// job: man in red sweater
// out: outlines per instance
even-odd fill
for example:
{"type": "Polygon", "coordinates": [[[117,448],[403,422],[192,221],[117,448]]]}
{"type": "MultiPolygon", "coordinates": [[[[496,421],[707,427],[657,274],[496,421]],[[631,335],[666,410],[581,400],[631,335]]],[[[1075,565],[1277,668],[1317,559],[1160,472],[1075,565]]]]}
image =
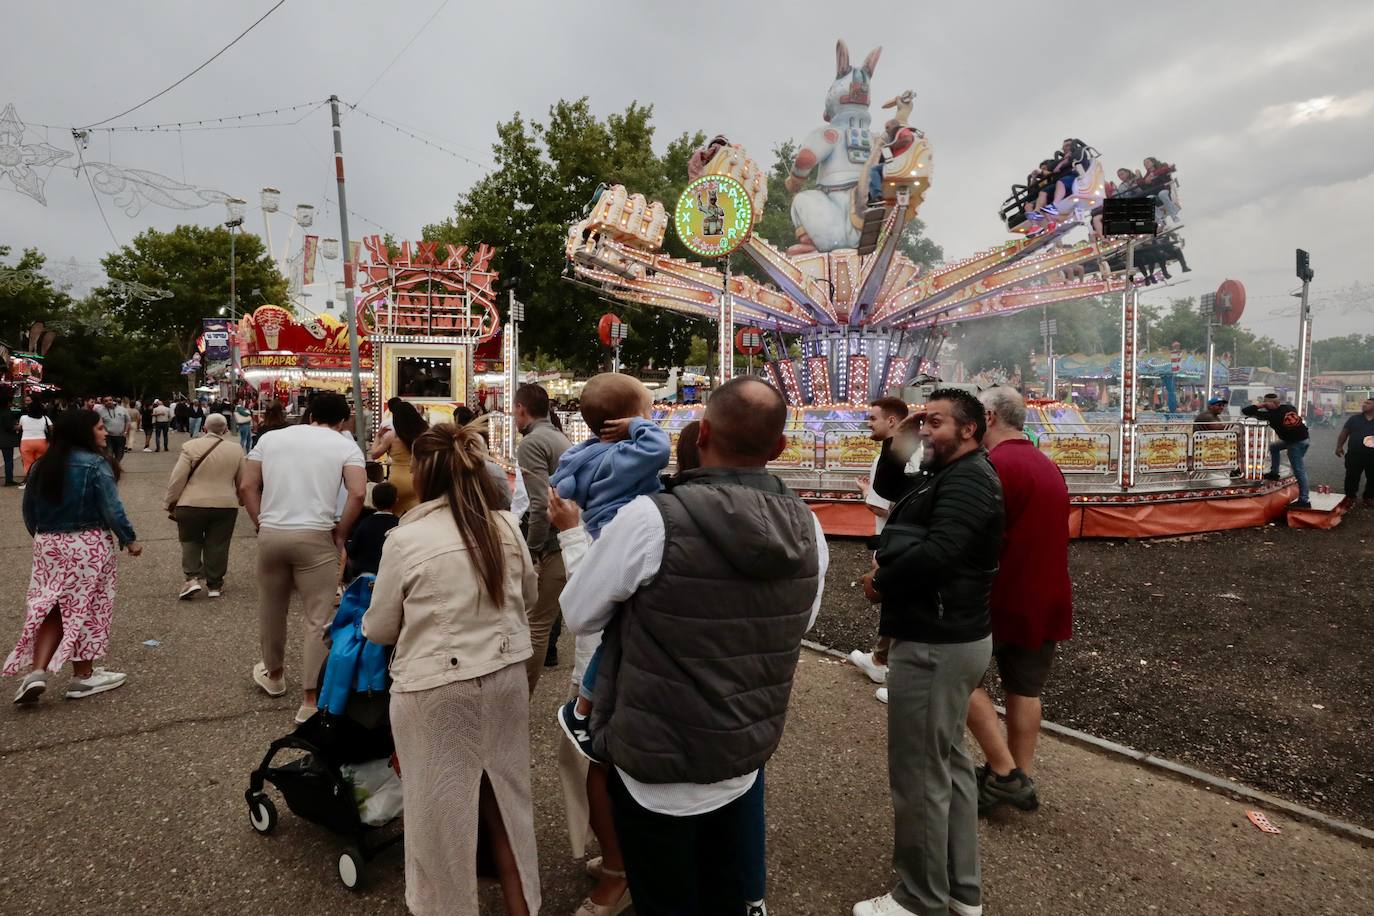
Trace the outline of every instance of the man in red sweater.
{"type": "Polygon", "coordinates": [[[997,576],[993,583],[990,604],[995,660],[1006,698],[1006,736],[1002,732],[992,701],[984,687],[973,691],[967,723],[988,761],[978,772],[980,814],[1006,803],[1028,811],[1039,805],[1031,772],[1041,720],[1040,694],[1050,670],[1057,643],[1070,638],[1072,618],[1068,554],[1069,497],[1065,479],[1058,466],[1024,436],[1025,402],[1013,388],[997,387],[979,395],[987,411],[988,430],[983,441],[1002,484],[1005,514],[1005,526],[997,576]]]}

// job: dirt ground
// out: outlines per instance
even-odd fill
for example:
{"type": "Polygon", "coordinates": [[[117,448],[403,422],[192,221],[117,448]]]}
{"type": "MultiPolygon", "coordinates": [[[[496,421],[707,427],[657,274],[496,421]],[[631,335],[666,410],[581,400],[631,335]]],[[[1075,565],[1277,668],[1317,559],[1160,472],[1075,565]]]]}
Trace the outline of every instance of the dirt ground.
{"type": "MultiPolygon", "coordinates": [[[[1044,697],[1046,719],[1213,772],[1366,826],[1374,826],[1374,764],[1368,755],[1374,727],[1374,673],[1368,632],[1374,620],[1374,511],[1356,509],[1333,531],[1296,530],[1278,526],[1151,541],[1076,541],[1069,551],[1075,610],[1074,638],[1062,647],[1044,697]]],[[[870,566],[867,554],[858,540],[833,540],[829,596],[811,638],[843,651],[871,645],[877,613],[850,584],[870,566]]],[[[1340,486],[1339,463],[1330,453],[1335,433],[1320,430],[1314,438],[1311,482],[1340,486]]]]}

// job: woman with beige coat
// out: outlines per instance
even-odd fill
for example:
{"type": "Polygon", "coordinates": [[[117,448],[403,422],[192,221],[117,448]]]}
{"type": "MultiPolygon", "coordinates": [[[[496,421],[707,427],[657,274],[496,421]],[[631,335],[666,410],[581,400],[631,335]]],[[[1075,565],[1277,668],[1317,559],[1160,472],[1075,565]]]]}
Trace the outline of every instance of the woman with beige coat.
{"type": "Polygon", "coordinates": [[[170,478],[164,504],[170,515],[176,522],[182,550],[182,564],[186,580],[178,597],[183,600],[191,599],[205,587],[211,599],[221,596],[228,563],[231,541],[239,513],[238,485],[245,461],[244,451],[228,430],[227,420],[216,412],[205,419],[205,435],[193,438],[183,444],[170,478]]]}
{"type": "Polygon", "coordinates": [[[370,606],[363,619],[363,633],[371,642],[396,646],[391,663],[391,723],[404,786],[406,904],[414,914],[478,914],[476,851],[479,824],[491,843],[508,916],[537,913],[541,905],[530,784],[526,661],[532,654],[526,609],[537,598],[537,577],[517,521],[510,512],[495,510],[501,494],[485,466],[486,452],[478,433],[446,423],[430,428],[414,439],[412,471],[420,502],[388,533],[370,606]]]}

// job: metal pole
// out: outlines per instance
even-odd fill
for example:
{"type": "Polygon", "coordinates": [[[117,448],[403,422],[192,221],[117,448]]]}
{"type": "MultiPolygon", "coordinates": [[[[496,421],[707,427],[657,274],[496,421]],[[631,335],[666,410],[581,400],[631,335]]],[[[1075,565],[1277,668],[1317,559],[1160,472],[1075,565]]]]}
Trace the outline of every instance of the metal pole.
{"type": "Polygon", "coordinates": [[[231,249],[230,258],[230,314],[231,326],[229,339],[231,352],[230,357],[230,364],[228,372],[228,398],[233,401],[236,390],[234,379],[237,362],[237,351],[234,334],[237,323],[236,310],[236,282],[235,227],[229,227],[231,249]]]}
{"type": "Polygon", "coordinates": [[[724,267],[724,281],[722,289],[719,324],[718,357],[720,381],[722,385],[732,377],[733,369],[732,339],[733,335],[733,301],[729,288],[731,274],[729,261],[727,256],[724,267]]]}
{"type": "Polygon", "coordinates": [[[1204,401],[1209,403],[1213,395],[1213,382],[1215,362],[1215,345],[1213,339],[1213,323],[1209,315],[1206,331],[1207,364],[1206,369],[1205,396],[1204,401]]]}
{"type": "Polygon", "coordinates": [[[1057,368],[1053,346],[1054,340],[1054,333],[1050,332],[1047,336],[1047,351],[1049,362],[1049,389],[1048,396],[1053,399],[1057,400],[1057,368]]]}
{"type": "Polygon", "coordinates": [[[271,258],[273,246],[270,227],[270,220],[268,211],[263,208],[262,213],[264,222],[266,243],[266,247],[269,258],[271,258]]]}
{"type": "Polygon", "coordinates": [[[356,305],[354,293],[354,266],[350,259],[351,250],[348,229],[344,163],[342,149],[339,98],[331,94],[330,101],[340,223],[340,240],[344,263],[345,298],[352,381],[355,407],[355,438],[360,449],[365,445],[366,433],[363,412],[363,391],[360,368],[359,343],[357,329],[356,305]]]}
{"type": "Polygon", "coordinates": [[[1310,280],[1304,277],[1301,294],[1297,387],[1295,403],[1300,416],[1307,416],[1307,399],[1312,340],[1312,323],[1309,307],[1309,294],[1310,280]]]}
{"type": "MultiPolygon", "coordinates": [[[[1137,374],[1137,294],[1135,286],[1132,282],[1123,293],[1121,349],[1121,386],[1120,427],[1118,447],[1118,482],[1122,489],[1128,489],[1134,484],[1134,453],[1137,374]]],[[[1129,278],[1134,269],[1135,241],[1128,243],[1126,263],[1126,274],[1129,278]]]]}

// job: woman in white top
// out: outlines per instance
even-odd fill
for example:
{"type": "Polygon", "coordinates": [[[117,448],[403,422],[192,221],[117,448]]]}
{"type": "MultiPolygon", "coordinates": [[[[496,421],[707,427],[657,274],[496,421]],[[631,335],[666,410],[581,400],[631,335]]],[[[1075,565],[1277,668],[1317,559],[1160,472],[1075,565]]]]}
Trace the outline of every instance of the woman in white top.
{"type": "Polygon", "coordinates": [[[46,415],[43,405],[36,399],[31,399],[24,415],[20,417],[21,440],[20,450],[24,473],[27,478],[31,465],[46,452],[48,447],[48,432],[52,425],[51,419],[46,415]]]}

